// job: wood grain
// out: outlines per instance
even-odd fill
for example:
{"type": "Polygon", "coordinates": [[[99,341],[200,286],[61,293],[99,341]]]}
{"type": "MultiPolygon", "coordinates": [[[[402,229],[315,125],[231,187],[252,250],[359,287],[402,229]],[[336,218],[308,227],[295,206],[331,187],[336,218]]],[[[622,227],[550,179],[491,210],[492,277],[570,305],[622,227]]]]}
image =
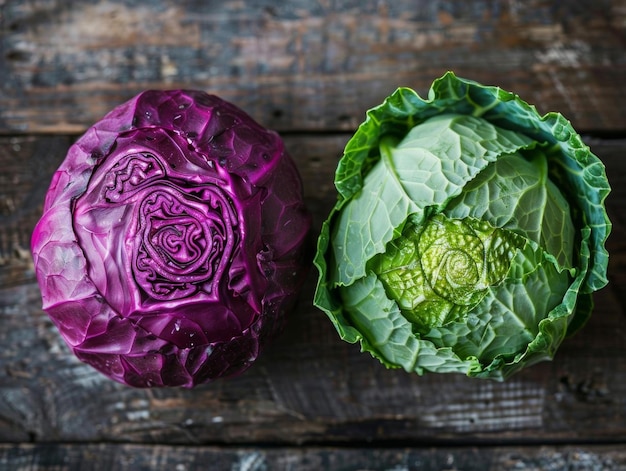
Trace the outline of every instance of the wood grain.
{"type": "MultiPolygon", "coordinates": [[[[9,254],[2,268],[3,281],[0,296],[0,442],[121,442],[200,445],[269,443],[287,445],[349,443],[393,443],[446,444],[482,443],[601,442],[626,441],[626,322],[624,296],[620,281],[624,272],[626,230],[621,209],[626,203],[626,186],[621,181],[626,174],[622,157],[626,149],[626,140],[587,139],[596,153],[603,159],[615,188],[607,203],[615,227],[608,246],[613,255],[609,271],[612,285],[596,294],[596,312],[582,332],[566,341],[553,362],[540,364],[501,384],[458,376],[436,375],[420,377],[386,369],[356,346],[342,342],[325,316],[311,305],[316,273],[312,273],[284,332],[248,372],[237,378],[219,381],[193,390],[134,390],[113,382],[74,359],[40,306],[39,290],[32,273],[32,266],[9,254]]],[[[15,240],[21,254],[29,247],[13,231],[29,235],[43,200],[45,183],[63,157],[70,138],[47,136],[0,139],[0,169],[11,165],[11,175],[24,175],[39,161],[39,176],[13,196],[20,210],[0,216],[5,240],[15,240]]],[[[331,176],[348,134],[320,135],[306,133],[285,135],[286,144],[303,174],[306,199],[318,228],[335,199],[331,176]]]]}
{"type": "Polygon", "coordinates": [[[410,471],[414,470],[513,471],[525,470],[550,471],[618,471],[626,468],[626,451],[604,446],[543,446],[529,449],[521,447],[411,448],[396,447],[385,449],[370,447],[362,449],[352,448],[308,447],[296,449],[286,448],[229,448],[98,444],[90,445],[41,444],[37,445],[0,445],[0,469],[39,471],[82,471],[86,469],[93,471],[151,471],[156,470],[191,471],[208,469],[242,471],[282,470],[315,471],[360,471],[385,470],[410,471]]]}
{"type": "Polygon", "coordinates": [[[299,0],[276,3],[263,0],[232,0],[222,2],[151,0],[136,3],[117,0],[93,2],[41,0],[34,2],[9,1],[0,3],[0,133],[78,133],[116,105],[145,88],[199,88],[215,93],[241,106],[266,126],[280,130],[351,130],[362,121],[365,110],[379,103],[398,86],[411,86],[424,96],[432,80],[450,69],[465,77],[514,91],[543,111],[560,111],[581,130],[626,131],[626,107],[615,105],[622,101],[626,82],[626,10],[623,0],[533,0],[525,2],[445,0],[336,2],[299,0]]]}

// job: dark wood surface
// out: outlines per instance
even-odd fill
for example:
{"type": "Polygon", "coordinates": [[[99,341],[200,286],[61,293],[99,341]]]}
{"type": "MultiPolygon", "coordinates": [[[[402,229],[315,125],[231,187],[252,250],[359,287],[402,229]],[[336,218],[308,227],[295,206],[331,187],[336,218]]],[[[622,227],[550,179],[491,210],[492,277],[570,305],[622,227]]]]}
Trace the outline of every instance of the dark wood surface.
{"type": "Polygon", "coordinates": [[[500,1],[286,1],[96,1],[0,1],[0,470],[303,469],[626,470],[626,140],[626,2],[622,0],[500,1]],[[581,332],[565,341],[554,361],[539,364],[502,383],[445,375],[416,376],[386,369],[356,346],[341,342],[327,318],[311,305],[315,276],[313,270],[284,332],[245,375],[188,390],[173,389],[135,390],[115,383],[74,359],[42,309],[28,245],[51,175],[76,137],[110,108],[145,88],[199,88],[223,96],[249,111],[260,123],[280,131],[303,176],[306,200],[318,229],[334,201],[333,172],[345,144],[367,110],[402,84],[425,94],[431,81],[446,71],[516,91],[543,112],[557,110],[566,115],[605,164],[613,190],[606,204],[614,226],[608,245],[610,251],[609,286],[596,294],[596,312],[581,332]]]}

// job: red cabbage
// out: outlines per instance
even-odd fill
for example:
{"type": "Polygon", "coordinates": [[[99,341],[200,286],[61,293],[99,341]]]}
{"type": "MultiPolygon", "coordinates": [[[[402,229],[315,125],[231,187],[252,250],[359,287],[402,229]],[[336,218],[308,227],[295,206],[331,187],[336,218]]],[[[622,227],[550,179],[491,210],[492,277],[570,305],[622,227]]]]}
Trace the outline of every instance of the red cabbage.
{"type": "Polygon", "coordinates": [[[76,356],[114,380],[136,387],[169,386],[189,387],[244,371],[256,359],[263,344],[280,329],[285,313],[292,308],[308,268],[307,250],[311,221],[303,202],[301,179],[278,134],[262,127],[236,106],[200,91],[146,91],[108,113],[76,142],[54,176],[45,201],[43,215],[32,235],[32,251],[45,309],[76,356]]]}

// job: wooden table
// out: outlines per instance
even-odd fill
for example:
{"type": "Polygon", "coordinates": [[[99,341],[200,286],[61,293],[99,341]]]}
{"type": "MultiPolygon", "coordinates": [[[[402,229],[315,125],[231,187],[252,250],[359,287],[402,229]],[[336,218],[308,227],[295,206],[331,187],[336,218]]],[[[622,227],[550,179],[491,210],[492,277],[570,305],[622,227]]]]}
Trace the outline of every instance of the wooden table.
{"type": "Polygon", "coordinates": [[[525,2],[491,0],[297,1],[242,0],[214,1],[2,1],[0,7],[0,470],[279,469],[306,470],[406,469],[517,470],[626,470],[626,219],[626,28],[626,0],[532,0],[525,2]],[[137,390],[114,383],[74,358],[43,311],[29,251],[30,235],[52,174],[75,138],[111,108],[146,88],[198,88],[218,94],[248,111],[261,123],[281,133],[304,178],[306,199],[317,231],[334,201],[333,172],[344,145],[367,111],[400,85],[411,86],[424,96],[433,79],[453,69],[458,75],[515,91],[542,111],[562,111],[606,165],[613,191],[606,203],[615,228],[607,244],[611,253],[610,285],[596,294],[595,314],[580,333],[566,340],[553,362],[539,364],[502,383],[449,375],[416,376],[385,368],[355,346],[341,342],[327,318],[311,304],[315,278],[313,271],[286,329],[246,374],[190,390],[172,389],[137,390]]]}

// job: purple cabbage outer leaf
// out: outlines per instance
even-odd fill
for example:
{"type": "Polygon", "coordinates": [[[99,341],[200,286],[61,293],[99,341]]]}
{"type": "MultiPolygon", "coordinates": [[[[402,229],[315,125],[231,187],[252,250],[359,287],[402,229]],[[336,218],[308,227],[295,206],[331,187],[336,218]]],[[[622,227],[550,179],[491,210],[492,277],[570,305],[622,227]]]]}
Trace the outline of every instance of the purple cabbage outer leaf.
{"type": "Polygon", "coordinates": [[[188,387],[245,371],[256,359],[262,346],[280,329],[285,313],[291,309],[308,270],[308,247],[311,219],[303,203],[301,179],[278,134],[262,127],[241,110],[215,96],[196,91],[146,91],[113,110],[91,128],[70,148],[68,155],[55,174],[46,197],[43,214],[32,236],[32,251],[45,309],[76,356],[111,378],[134,387],[175,386],[188,387]]]}

